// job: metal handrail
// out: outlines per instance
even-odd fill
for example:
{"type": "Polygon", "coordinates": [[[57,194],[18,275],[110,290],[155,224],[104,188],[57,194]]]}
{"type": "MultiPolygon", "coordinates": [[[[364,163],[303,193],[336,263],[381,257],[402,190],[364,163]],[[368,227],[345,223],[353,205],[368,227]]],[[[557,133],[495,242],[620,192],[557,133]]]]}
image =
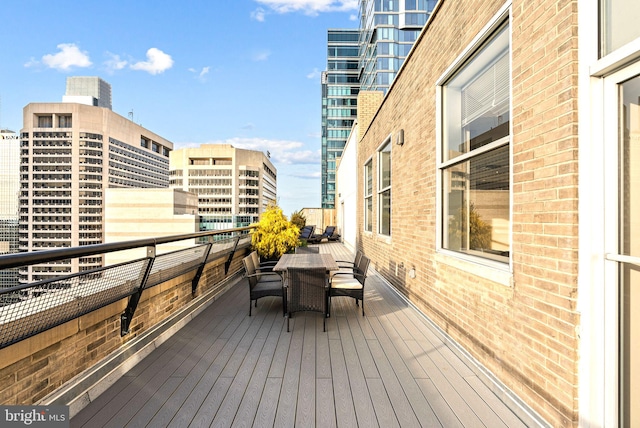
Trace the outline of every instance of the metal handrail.
{"type": "Polygon", "coordinates": [[[27,252],[0,255],[0,270],[54,261],[88,256],[143,247],[154,247],[161,244],[169,243],[188,239],[208,237],[223,234],[252,230],[254,226],[247,226],[238,228],[210,231],[168,236],[164,237],[150,238],[110,243],[86,245],[86,246],[27,252]]]}

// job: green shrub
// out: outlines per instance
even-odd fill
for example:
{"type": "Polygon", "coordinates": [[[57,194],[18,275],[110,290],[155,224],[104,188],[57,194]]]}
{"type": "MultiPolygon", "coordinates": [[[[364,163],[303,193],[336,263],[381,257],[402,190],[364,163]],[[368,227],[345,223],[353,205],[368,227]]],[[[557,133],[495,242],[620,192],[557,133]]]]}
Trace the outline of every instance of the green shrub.
{"type": "Polygon", "coordinates": [[[302,229],[306,224],[306,217],[299,211],[294,211],[291,215],[291,222],[296,225],[299,229],[302,229]]]}

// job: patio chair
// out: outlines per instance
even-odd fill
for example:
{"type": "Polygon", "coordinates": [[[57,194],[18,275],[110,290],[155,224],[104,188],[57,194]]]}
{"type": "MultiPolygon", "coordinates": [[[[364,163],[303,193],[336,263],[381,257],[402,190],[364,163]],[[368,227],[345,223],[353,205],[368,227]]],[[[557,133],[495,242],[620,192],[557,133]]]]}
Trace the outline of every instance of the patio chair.
{"type": "Polygon", "coordinates": [[[352,272],[352,273],[357,271],[357,267],[363,254],[361,250],[357,250],[353,261],[341,260],[336,260],[340,268],[340,271],[347,271],[352,272]]]}
{"type": "Polygon", "coordinates": [[[319,243],[324,239],[326,238],[328,240],[332,237],[337,227],[333,226],[327,226],[322,234],[315,234],[310,237],[307,241],[311,243],[319,243]]]}
{"type": "Polygon", "coordinates": [[[326,318],[328,314],[328,276],[325,268],[288,268],[285,274],[286,277],[285,286],[287,313],[287,332],[289,332],[289,320],[294,312],[309,311],[315,311],[323,314],[323,331],[326,331],[326,318]]]}
{"type": "Polygon", "coordinates": [[[282,278],[278,273],[270,272],[271,273],[258,272],[255,268],[251,254],[243,259],[243,264],[245,268],[245,278],[247,278],[249,284],[250,294],[249,316],[251,316],[251,303],[254,302],[254,306],[257,307],[257,300],[262,297],[270,296],[274,296],[283,298],[283,317],[286,313],[286,300],[284,297],[284,291],[282,278]]]}
{"type": "Polygon", "coordinates": [[[315,226],[313,225],[305,225],[301,230],[300,232],[299,239],[303,240],[307,240],[312,236],[313,236],[315,230],[315,226]]]}
{"type": "Polygon", "coordinates": [[[361,301],[362,311],[362,315],[365,316],[364,307],[364,290],[370,259],[364,255],[362,255],[358,264],[353,272],[335,272],[331,278],[330,285],[330,298],[342,296],[353,297],[355,300],[357,306],[360,300],[361,301]]]}
{"type": "Polygon", "coordinates": [[[304,247],[296,247],[295,250],[295,254],[317,254],[319,253],[319,249],[320,248],[316,247],[302,246],[304,247]]]}
{"type": "Polygon", "coordinates": [[[264,273],[268,272],[272,272],[272,268],[277,264],[277,261],[260,261],[260,257],[258,256],[257,251],[253,251],[250,255],[252,261],[257,272],[261,272],[264,273]]]}

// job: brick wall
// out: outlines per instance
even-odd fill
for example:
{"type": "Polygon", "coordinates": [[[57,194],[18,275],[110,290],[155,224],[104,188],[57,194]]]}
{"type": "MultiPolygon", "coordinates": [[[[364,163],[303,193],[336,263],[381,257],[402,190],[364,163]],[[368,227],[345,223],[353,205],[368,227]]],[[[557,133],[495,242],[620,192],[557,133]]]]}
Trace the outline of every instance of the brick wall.
{"type": "MultiPolygon", "coordinates": [[[[128,300],[122,300],[7,347],[0,350],[0,403],[11,405],[29,405],[37,402],[60,387],[75,376],[92,367],[122,346],[164,320],[193,301],[191,281],[194,273],[190,273],[178,277],[144,291],[134,316],[128,336],[120,337],[120,316],[125,310],[128,300]]],[[[221,281],[225,278],[224,269],[225,257],[208,262],[198,284],[198,296],[219,286],[221,281]]],[[[242,252],[237,252],[229,269],[230,275],[242,268],[242,252]]]]}
{"type": "MultiPolygon", "coordinates": [[[[577,89],[577,1],[537,1],[517,0],[512,3],[512,175],[511,274],[436,251],[436,82],[504,4],[501,0],[471,0],[463,2],[443,1],[369,126],[359,121],[362,138],[358,146],[358,177],[363,177],[363,164],[373,156],[374,184],[374,233],[365,233],[359,221],[362,248],[376,269],[499,378],[508,387],[554,426],[577,426],[577,327],[580,319],[576,310],[578,209],[577,89]],[[392,235],[390,239],[377,235],[376,150],[388,135],[404,128],[405,144],[392,146],[392,235]],[[415,268],[416,278],[407,275],[410,268],[415,268]]],[[[363,203],[358,203],[358,218],[363,219],[363,203]]],[[[370,98],[364,104],[368,110],[376,101],[370,98]]],[[[364,197],[361,184],[358,190],[359,201],[364,197]]]]}

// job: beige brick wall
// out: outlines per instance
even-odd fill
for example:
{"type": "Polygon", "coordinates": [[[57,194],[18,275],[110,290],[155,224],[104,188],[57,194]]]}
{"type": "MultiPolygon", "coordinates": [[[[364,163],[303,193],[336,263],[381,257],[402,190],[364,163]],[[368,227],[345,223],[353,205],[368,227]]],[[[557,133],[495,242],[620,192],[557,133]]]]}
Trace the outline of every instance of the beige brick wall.
{"type": "MultiPolygon", "coordinates": [[[[191,272],[144,291],[130,327],[130,334],[120,337],[120,317],[127,305],[127,298],[7,347],[0,350],[0,403],[10,405],[29,405],[37,402],[60,387],[75,376],[92,367],[124,344],[137,337],[184,307],[193,300],[191,281],[193,276],[191,272]]],[[[209,262],[199,282],[198,296],[214,288],[225,278],[224,269],[225,257],[209,262]]],[[[228,272],[236,272],[242,268],[243,252],[237,252],[228,272]]]]}
{"type": "MultiPolygon", "coordinates": [[[[363,177],[363,166],[389,134],[404,128],[405,145],[392,147],[392,236],[390,240],[376,234],[376,183],[374,179],[374,233],[359,231],[363,249],[371,258],[375,268],[553,426],[577,426],[577,327],[580,319],[576,310],[578,229],[577,77],[577,1],[537,1],[517,0],[512,3],[512,174],[512,248],[513,276],[436,252],[436,81],[500,9],[505,2],[471,0],[463,2],[442,2],[369,127],[358,122],[363,136],[358,147],[358,176],[363,177]],[[407,275],[410,268],[415,268],[416,278],[407,275]]],[[[368,99],[362,105],[368,111],[376,100],[368,99]]],[[[362,203],[358,205],[358,218],[363,218],[362,203]]],[[[360,184],[357,197],[362,200],[363,190],[360,184]]],[[[374,178],[378,160],[373,156],[374,178]]]]}

